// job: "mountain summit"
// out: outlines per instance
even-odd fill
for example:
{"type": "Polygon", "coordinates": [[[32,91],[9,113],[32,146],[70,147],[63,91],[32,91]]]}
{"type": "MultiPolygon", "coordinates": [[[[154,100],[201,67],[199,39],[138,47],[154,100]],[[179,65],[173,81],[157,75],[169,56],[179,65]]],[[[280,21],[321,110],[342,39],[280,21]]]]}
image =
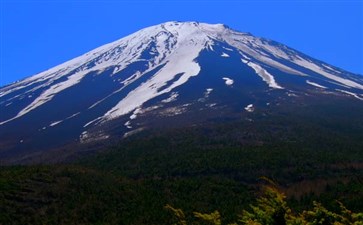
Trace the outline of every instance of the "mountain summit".
{"type": "Polygon", "coordinates": [[[216,118],[248,115],[259,109],[267,109],[285,104],[309,104],[310,99],[346,99],[363,105],[363,77],[356,75],[315,59],[277,42],[236,31],[222,24],[210,24],[194,22],[168,22],[162,24],[146,28],[114,42],[102,46],[87,53],[41,73],[7,86],[0,88],[0,159],[15,162],[41,155],[46,151],[65,149],[110,139],[117,140],[150,127],[175,127],[193,124],[216,118]]]}

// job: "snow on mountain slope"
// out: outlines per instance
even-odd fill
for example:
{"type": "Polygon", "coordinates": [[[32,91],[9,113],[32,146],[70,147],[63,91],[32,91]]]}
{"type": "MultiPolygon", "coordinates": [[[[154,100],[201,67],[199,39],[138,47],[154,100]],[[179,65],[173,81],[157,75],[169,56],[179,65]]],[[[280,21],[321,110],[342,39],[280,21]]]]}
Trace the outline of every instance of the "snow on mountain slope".
{"type": "Polygon", "coordinates": [[[306,80],[306,83],[316,87],[325,89],[327,88],[314,82],[312,82],[308,80],[306,80]]]}
{"type": "Polygon", "coordinates": [[[258,64],[250,62],[245,63],[256,71],[255,72],[270,86],[268,87],[279,89],[283,89],[282,87],[277,84],[273,76],[260,66],[258,64]]]}
{"type": "Polygon", "coordinates": [[[178,41],[174,47],[176,50],[166,57],[164,61],[166,64],[150,79],[132,91],[113,108],[105,114],[104,119],[108,120],[128,113],[138,107],[139,107],[145,102],[155,97],[169,92],[175,88],[187,82],[190,77],[198,75],[200,68],[198,64],[194,61],[198,56],[200,52],[208,42],[208,37],[197,30],[193,29],[181,27],[175,30],[174,26],[168,26],[171,32],[178,36],[178,41]],[[182,74],[178,79],[174,81],[166,88],[167,83],[173,80],[178,74],[182,74]],[[188,37],[193,37],[193,39],[189,39],[188,37]]]}
{"type": "MultiPolygon", "coordinates": [[[[258,92],[261,98],[269,98],[276,95],[298,97],[297,93],[332,94],[358,100],[363,100],[363,79],[358,75],[353,74],[309,57],[280,43],[233,30],[222,24],[210,24],[194,22],[168,22],[143,29],[133,34],[95,49],[83,55],[38,74],[4,87],[0,88],[0,132],[10,137],[20,130],[30,137],[36,132],[40,139],[48,137],[48,132],[55,136],[72,128],[67,140],[81,139],[85,140],[94,137],[109,137],[106,131],[98,131],[97,128],[121,120],[120,124],[110,126],[120,127],[121,134],[132,128],[138,129],[138,117],[149,114],[156,118],[183,114],[199,110],[202,106],[215,111],[234,103],[239,111],[243,112],[246,105],[253,105],[254,109],[260,107],[252,102],[258,92]],[[24,124],[31,124],[35,127],[22,128],[24,124]]],[[[14,139],[14,143],[25,139],[20,137],[14,139]]]]}
{"type": "MultiPolygon", "coordinates": [[[[270,55],[282,59],[288,60],[293,63],[313,71],[337,82],[353,88],[363,89],[363,85],[334,75],[335,71],[327,67],[322,67],[300,56],[294,51],[283,46],[272,46],[265,41],[247,34],[234,31],[221,24],[214,25],[192,22],[187,23],[170,22],[147,28],[114,42],[100,47],[81,56],[34,76],[4,88],[0,92],[1,97],[8,95],[32,85],[41,84],[26,92],[31,92],[42,87],[47,89],[30,104],[17,113],[17,115],[5,121],[0,122],[0,125],[22,116],[49,101],[60,92],[77,84],[91,71],[100,71],[111,66],[116,66],[114,73],[121,70],[130,64],[139,61],[148,61],[148,69],[144,71],[136,71],[134,78],[123,81],[125,85],[132,82],[157,66],[166,63],[163,69],[158,72],[154,77],[133,91],[104,115],[103,119],[111,119],[129,112],[138,107],[150,99],[170,91],[174,88],[186,82],[192,76],[198,75],[200,69],[198,63],[194,62],[200,52],[208,46],[213,46],[214,40],[223,41],[242,52],[242,58],[247,54],[256,60],[286,72],[298,75],[306,75],[270,57],[270,55]],[[158,89],[179,74],[183,74],[176,82],[161,91],[158,89]],[[142,58],[142,53],[153,44],[150,50],[151,57],[146,59],[142,58]],[[66,80],[58,83],[54,81],[66,75],[66,80]]],[[[273,76],[256,63],[251,61],[246,64],[251,66],[262,79],[272,88],[283,88],[276,83],[273,76]]],[[[222,52],[222,57],[229,57],[227,53],[222,52]]]]}

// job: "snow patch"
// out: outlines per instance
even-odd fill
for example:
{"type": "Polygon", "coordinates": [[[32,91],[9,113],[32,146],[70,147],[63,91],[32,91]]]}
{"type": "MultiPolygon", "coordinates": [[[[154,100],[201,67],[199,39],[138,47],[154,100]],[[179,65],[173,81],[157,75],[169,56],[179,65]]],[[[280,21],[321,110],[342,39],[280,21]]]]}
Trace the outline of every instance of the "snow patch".
{"type": "Polygon", "coordinates": [[[140,132],[144,130],[146,128],[141,128],[143,127],[136,129],[125,133],[123,136],[123,138],[126,138],[132,135],[140,132]]]}
{"type": "Polygon", "coordinates": [[[290,97],[297,97],[299,96],[291,92],[286,92],[286,94],[290,97]]]}
{"type": "Polygon", "coordinates": [[[241,59],[243,63],[248,64],[246,63],[250,62],[244,59],[241,59]]]}
{"type": "Polygon", "coordinates": [[[207,41],[207,47],[209,50],[214,51],[213,47],[214,43],[213,41],[209,41],[208,43],[207,41]]]}
{"type": "Polygon", "coordinates": [[[166,117],[179,115],[184,113],[185,111],[186,113],[186,108],[184,107],[171,107],[166,109],[161,112],[160,113],[161,116],[166,116],[166,117]]]}
{"type": "Polygon", "coordinates": [[[140,113],[144,113],[155,110],[156,109],[160,108],[163,106],[161,105],[154,105],[156,106],[152,106],[145,108],[141,109],[140,113]]]}
{"type": "Polygon", "coordinates": [[[323,66],[329,70],[333,71],[337,73],[341,74],[341,72],[335,69],[334,69],[331,67],[325,64],[322,64],[323,66]]]}
{"type": "Polygon", "coordinates": [[[199,97],[198,102],[205,102],[207,98],[208,98],[210,94],[213,90],[212,88],[207,88],[204,93],[202,98],[200,98],[199,97]]]}
{"type": "Polygon", "coordinates": [[[132,129],[131,122],[132,121],[128,121],[124,124],[128,129],[132,129]]]}
{"type": "Polygon", "coordinates": [[[245,59],[250,60],[252,59],[241,52],[240,51],[241,56],[245,59]]]}
{"type": "Polygon", "coordinates": [[[248,62],[247,65],[254,69],[257,74],[267,83],[269,87],[277,89],[284,89],[284,88],[277,84],[273,76],[264,69],[259,65],[255,63],[251,62],[248,62]]]}
{"type": "Polygon", "coordinates": [[[306,83],[319,88],[326,89],[327,87],[321,85],[311,81],[307,80],[306,79],[306,83]]]}
{"type": "Polygon", "coordinates": [[[227,77],[223,77],[222,79],[224,80],[226,85],[229,86],[233,85],[234,82],[235,81],[227,77]]]}
{"type": "Polygon", "coordinates": [[[109,135],[104,134],[102,131],[100,131],[93,133],[89,133],[86,131],[85,131],[81,133],[79,137],[79,141],[83,144],[92,142],[97,141],[104,140],[109,138],[109,135]]]}
{"type": "Polygon", "coordinates": [[[141,111],[142,113],[141,108],[138,108],[134,110],[133,114],[129,117],[131,121],[132,120],[133,120],[137,118],[137,115],[141,113],[141,111]]]}
{"type": "Polygon", "coordinates": [[[54,121],[56,122],[53,122],[48,126],[52,127],[57,125],[61,123],[62,122],[64,121],[54,121]]]}
{"type": "Polygon", "coordinates": [[[226,50],[229,51],[233,51],[233,49],[225,47],[222,47],[226,50]]]}
{"type": "Polygon", "coordinates": [[[87,123],[83,126],[85,128],[93,123],[95,123],[95,122],[100,120],[102,118],[100,117],[97,118],[87,123]]]}
{"type": "Polygon", "coordinates": [[[247,112],[253,112],[254,111],[254,107],[253,104],[250,104],[248,105],[244,108],[247,112]]]}
{"type": "Polygon", "coordinates": [[[204,97],[207,98],[208,98],[210,94],[213,90],[213,88],[207,88],[205,92],[204,93],[204,97]]]}
{"type": "Polygon", "coordinates": [[[169,103],[174,101],[178,99],[176,98],[180,95],[176,92],[173,92],[170,96],[170,97],[161,101],[163,103],[169,103]]]}
{"type": "Polygon", "coordinates": [[[216,103],[209,103],[211,104],[206,104],[207,107],[212,108],[218,104],[216,103]]]}
{"type": "Polygon", "coordinates": [[[83,132],[82,132],[79,138],[81,143],[85,143],[86,141],[89,137],[88,133],[89,132],[85,131],[83,132]]]}
{"type": "Polygon", "coordinates": [[[353,93],[348,91],[337,89],[336,90],[341,92],[352,96],[360,100],[363,100],[363,97],[358,96],[356,93],[353,93]]]}
{"type": "Polygon", "coordinates": [[[180,106],[172,107],[167,108],[160,112],[161,117],[162,116],[166,116],[166,117],[179,115],[185,113],[187,111],[187,107],[193,104],[188,103],[186,104],[184,104],[180,106]]]}
{"type": "Polygon", "coordinates": [[[223,52],[221,56],[222,57],[231,57],[229,55],[223,52]]]}
{"type": "Polygon", "coordinates": [[[80,113],[81,112],[76,112],[78,113],[73,114],[70,116],[65,119],[70,119],[79,115],[80,113]]]}

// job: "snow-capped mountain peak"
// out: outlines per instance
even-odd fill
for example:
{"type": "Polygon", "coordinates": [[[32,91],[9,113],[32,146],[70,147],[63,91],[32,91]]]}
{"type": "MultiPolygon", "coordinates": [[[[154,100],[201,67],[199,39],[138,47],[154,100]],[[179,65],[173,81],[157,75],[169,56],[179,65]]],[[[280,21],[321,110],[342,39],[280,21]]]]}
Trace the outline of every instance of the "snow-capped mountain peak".
{"type": "Polygon", "coordinates": [[[312,58],[282,44],[246,33],[236,31],[222,24],[211,24],[195,22],[182,22],[172,21],[146,28],[98,48],[57,66],[13,84],[0,88],[0,129],[8,129],[16,131],[21,124],[28,123],[34,125],[29,130],[29,134],[49,129],[76,127],[72,138],[81,136],[81,140],[91,137],[105,137],[109,135],[94,131],[115,121],[124,120],[120,128],[125,133],[135,128],[135,122],[140,115],[157,112],[154,116],[178,115],[187,112],[190,107],[201,104],[209,110],[218,110],[218,105],[228,105],[229,100],[239,104],[242,112],[244,107],[253,103],[247,101],[256,101],[255,92],[268,99],[274,93],[292,97],[298,93],[308,94],[312,92],[324,95],[330,94],[359,100],[363,100],[363,78],[312,58]],[[230,96],[221,100],[219,96],[230,96]],[[207,94],[205,90],[213,90],[207,94]],[[94,135],[89,134],[93,130],[94,135]]]}

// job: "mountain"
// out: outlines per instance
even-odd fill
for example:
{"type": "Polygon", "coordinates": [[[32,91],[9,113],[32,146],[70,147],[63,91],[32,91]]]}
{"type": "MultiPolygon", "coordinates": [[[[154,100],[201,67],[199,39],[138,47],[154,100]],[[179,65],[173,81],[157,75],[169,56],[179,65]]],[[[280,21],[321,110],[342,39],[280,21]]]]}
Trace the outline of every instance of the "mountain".
{"type": "Polygon", "coordinates": [[[260,112],[274,111],[282,107],[309,105],[316,101],[337,103],[346,101],[358,108],[363,108],[363,77],[346,71],[310,57],[280,43],[234,30],[222,24],[209,24],[194,22],[168,22],[162,24],[146,28],[114,42],[105,45],[48,70],[12,84],[0,88],[0,163],[12,163],[61,161],[78,151],[96,148],[133,135],[141,131],[156,128],[163,130],[225,120],[238,119],[252,120],[251,116],[260,112]]]}

